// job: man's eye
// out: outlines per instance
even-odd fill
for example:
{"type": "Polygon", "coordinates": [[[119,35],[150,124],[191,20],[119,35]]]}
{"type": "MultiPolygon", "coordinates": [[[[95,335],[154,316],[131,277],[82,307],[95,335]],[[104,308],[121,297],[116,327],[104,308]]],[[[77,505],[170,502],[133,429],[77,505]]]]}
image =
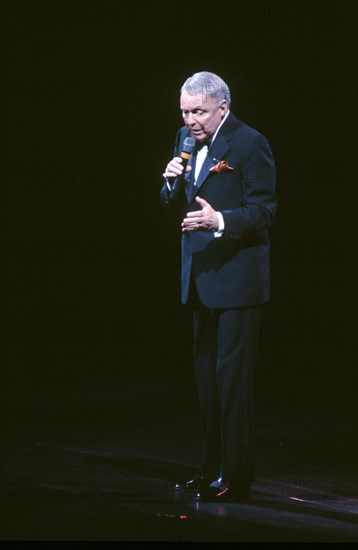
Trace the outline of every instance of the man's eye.
{"type": "MultiPolygon", "coordinates": [[[[201,116],[205,114],[205,112],[201,110],[195,110],[190,112],[193,114],[191,115],[196,116],[201,116]]],[[[182,111],[182,115],[183,117],[187,117],[189,115],[190,111],[182,111]]]]}

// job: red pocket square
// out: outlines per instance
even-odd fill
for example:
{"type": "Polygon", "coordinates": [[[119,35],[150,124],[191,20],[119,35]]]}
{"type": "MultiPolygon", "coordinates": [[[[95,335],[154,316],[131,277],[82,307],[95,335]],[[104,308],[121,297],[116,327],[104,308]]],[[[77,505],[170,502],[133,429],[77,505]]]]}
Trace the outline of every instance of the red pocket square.
{"type": "Polygon", "coordinates": [[[211,174],[212,173],[216,173],[233,171],[235,169],[228,165],[227,161],[220,161],[214,166],[210,169],[211,174]]]}

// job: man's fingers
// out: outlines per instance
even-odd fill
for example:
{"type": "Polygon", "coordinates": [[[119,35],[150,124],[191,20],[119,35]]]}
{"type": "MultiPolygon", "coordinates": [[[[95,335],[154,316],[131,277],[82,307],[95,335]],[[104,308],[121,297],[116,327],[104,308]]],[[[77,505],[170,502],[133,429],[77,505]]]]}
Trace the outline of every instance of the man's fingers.
{"type": "Polygon", "coordinates": [[[203,212],[201,211],[195,211],[187,213],[187,218],[201,218],[203,216],[203,212]]]}
{"type": "Polygon", "coordinates": [[[191,223],[189,224],[198,223],[203,223],[204,219],[202,216],[192,216],[183,219],[183,223],[191,223]]]}

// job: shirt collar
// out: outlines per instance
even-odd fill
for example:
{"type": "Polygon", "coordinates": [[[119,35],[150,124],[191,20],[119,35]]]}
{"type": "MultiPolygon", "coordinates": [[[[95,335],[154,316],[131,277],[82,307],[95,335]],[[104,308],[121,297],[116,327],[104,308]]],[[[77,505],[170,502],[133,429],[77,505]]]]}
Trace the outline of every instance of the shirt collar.
{"type": "Polygon", "coordinates": [[[229,109],[225,116],[222,120],[216,131],[213,136],[212,140],[211,141],[211,146],[214,141],[221,127],[227,118],[230,112],[229,109]]]}

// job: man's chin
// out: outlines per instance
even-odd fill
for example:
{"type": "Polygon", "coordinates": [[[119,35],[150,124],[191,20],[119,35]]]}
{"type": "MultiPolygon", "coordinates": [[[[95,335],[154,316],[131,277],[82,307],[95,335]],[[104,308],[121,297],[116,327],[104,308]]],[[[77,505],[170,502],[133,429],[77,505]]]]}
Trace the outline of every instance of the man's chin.
{"type": "Polygon", "coordinates": [[[204,142],[207,138],[205,134],[199,133],[201,134],[196,134],[192,132],[191,134],[194,139],[199,142],[204,142]]]}

